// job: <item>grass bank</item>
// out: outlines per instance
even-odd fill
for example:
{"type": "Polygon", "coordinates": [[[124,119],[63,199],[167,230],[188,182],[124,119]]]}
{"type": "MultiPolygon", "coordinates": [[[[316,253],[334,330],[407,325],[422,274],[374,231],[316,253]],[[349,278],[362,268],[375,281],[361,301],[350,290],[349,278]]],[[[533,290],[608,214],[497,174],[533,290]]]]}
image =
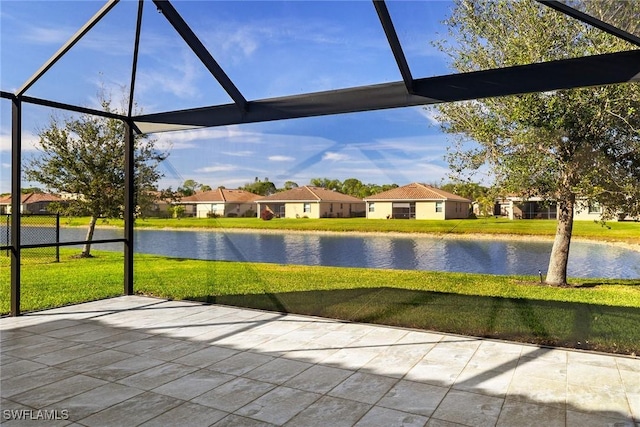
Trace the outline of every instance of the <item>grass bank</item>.
{"type": "MultiPolygon", "coordinates": [[[[282,265],[254,263],[189,260],[149,255],[137,255],[134,281],[137,293],[173,299],[182,299],[320,316],[362,322],[375,323],[527,342],[628,354],[640,354],[640,283],[636,280],[607,280],[573,279],[574,288],[557,288],[538,285],[536,277],[481,275],[474,274],[282,265]]],[[[95,251],[94,259],[75,259],[70,256],[78,251],[63,250],[60,263],[34,264],[25,260],[22,270],[22,310],[29,311],[120,295],[123,287],[123,258],[121,253],[95,251]]],[[[6,257],[2,257],[0,279],[0,313],[9,312],[9,270],[6,257]]]]}
{"type": "MultiPolygon", "coordinates": [[[[363,218],[289,219],[274,219],[268,222],[257,218],[197,218],[163,219],[153,218],[137,220],[135,226],[141,228],[206,229],[248,229],[298,231],[384,233],[424,233],[440,235],[467,236],[484,234],[507,236],[535,236],[552,238],[555,234],[556,220],[512,220],[491,217],[491,218],[456,220],[376,220],[363,218]]],[[[640,222],[611,222],[603,226],[592,221],[575,221],[573,237],[592,240],[627,243],[640,246],[640,222]]],[[[61,220],[62,226],[87,226],[90,218],[65,218],[61,220]]],[[[105,222],[98,222],[99,226],[123,227],[122,220],[109,220],[105,222]]]]}

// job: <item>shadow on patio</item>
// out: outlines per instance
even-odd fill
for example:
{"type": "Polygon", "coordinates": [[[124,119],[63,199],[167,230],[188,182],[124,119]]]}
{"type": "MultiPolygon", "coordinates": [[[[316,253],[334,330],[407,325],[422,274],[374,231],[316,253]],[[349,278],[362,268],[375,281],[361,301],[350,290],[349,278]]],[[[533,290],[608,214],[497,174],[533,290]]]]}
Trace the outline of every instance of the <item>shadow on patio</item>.
{"type": "Polygon", "coordinates": [[[73,420],[81,425],[335,425],[442,425],[446,422],[462,425],[599,425],[616,423],[633,426],[640,414],[638,405],[640,360],[634,358],[549,348],[408,329],[370,325],[233,307],[132,296],[86,303],[0,320],[2,331],[2,417],[6,426],[30,423],[16,418],[38,418],[46,425],[63,425],[73,420]]]}
{"type": "Polygon", "coordinates": [[[431,330],[554,346],[593,350],[632,355],[640,354],[640,328],[635,327],[640,323],[640,310],[634,308],[566,302],[466,295],[385,287],[374,288],[216,296],[191,296],[189,300],[288,313],[295,313],[351,321],[431,330]]]}

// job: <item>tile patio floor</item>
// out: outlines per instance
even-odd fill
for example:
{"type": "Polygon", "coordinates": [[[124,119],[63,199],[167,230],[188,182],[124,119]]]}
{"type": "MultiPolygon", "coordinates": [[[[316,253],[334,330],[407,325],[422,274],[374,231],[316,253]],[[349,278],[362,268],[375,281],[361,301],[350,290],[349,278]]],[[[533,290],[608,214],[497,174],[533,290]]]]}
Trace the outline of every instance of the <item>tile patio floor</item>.
{"type": "Polygon", "coordinates": [[[163,426],[424,426],[640,426],[640,359],[547,348],[405,329],[360,324],[221,306],[127,296],[44,311],[19,317],[0,319],[2,362],[0,382],[2,425],[163,426]]]}

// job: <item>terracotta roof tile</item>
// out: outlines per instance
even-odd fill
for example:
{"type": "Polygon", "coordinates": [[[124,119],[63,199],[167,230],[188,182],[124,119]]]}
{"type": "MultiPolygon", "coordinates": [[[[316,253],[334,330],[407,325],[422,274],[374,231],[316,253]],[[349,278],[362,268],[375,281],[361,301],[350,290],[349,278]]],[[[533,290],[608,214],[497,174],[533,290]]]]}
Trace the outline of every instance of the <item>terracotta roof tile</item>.
{"type": "Polygon", "coordinates": [[[305,186],[301,186],[285,191],[276,193],[262,198],[257,201],[262,202],[285,202],[289,201],[310,202],[333,202],[354,203],[363,202],[363,200],[358,198],[335,191],[329,190],[321,187],[305,186]]]}
{"type": "Polygon", "coordinates": [[[220,203],[247,203],[252,202],[261,197],[261,196],[239,189],[226,189],[218,188],[218,189],[202,192],[195,193],[194,195],[182,198],[180,202],[211,203],[211,202],[220,203]]]}
{"type": "MultiPolygon", "coordinates": [[[[54,202],[63,201],[60,197],[53,194],[45,193],[28,193],[21,195],[21,204],[28,204],[42,202],[54,202]]],[[[0,204],[10,204],[12,199],[11,195],[8,195],[0,198],[0,204]]]]}
{"type": "Polygon", "coordinates": [[[366,201],[389,200],[452,200],[470,202],[470,200],[446,191],[423,184],[419,183],[412,183],[404,186],[399,187],[365,198],[366,201]]]}

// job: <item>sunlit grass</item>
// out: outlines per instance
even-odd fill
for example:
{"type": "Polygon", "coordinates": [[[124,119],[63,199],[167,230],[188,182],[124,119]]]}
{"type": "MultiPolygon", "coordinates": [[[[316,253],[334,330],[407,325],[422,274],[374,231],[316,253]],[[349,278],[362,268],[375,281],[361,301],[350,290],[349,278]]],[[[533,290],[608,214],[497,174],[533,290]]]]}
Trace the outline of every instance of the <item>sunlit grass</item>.
{"type": "MultiPolygon", "coordinates": [[[[530,342],[624,353],[640,353],[640,281],[634,280],[573,279],[573,288],[541,286],[537,277],[492,275],[355,268],[321,267],[256,263],[190,260],[148,255],[136,255],[134,281],[136,293],[172,299],[184,299],[368,322],[530,342]]],[[[35,264],[25,259],[22,269],[22,311],[30,311],[110,297],[123,293],[123,257],[121,253],[96,251],[93,259],[72,259],[77,250],[62,249],[60,263],[35,264]]],[[[8,257],[2,257],[0,279],[0,312],[8,313],[10,287],[8,257]]]]}

